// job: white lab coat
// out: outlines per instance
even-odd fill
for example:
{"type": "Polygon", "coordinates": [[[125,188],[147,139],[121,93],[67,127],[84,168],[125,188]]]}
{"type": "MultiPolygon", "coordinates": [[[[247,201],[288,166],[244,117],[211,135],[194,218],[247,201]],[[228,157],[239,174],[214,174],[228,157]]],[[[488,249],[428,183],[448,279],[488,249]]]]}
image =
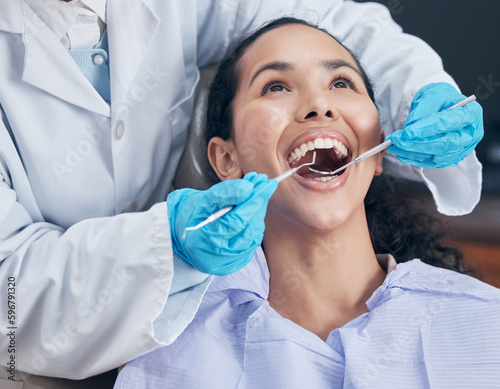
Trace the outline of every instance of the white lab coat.
{"type": "MultiPolygon", "coordinates": [[[[247,30],[277,16],[289,15],[292,7],[305,5],[315,11],[296,10],[294,15],[320,22],[356,52],[374,80],[386,134],[402,126],[413,95],[421,86],[434,81],[454,82],[443,70],[440,58],[418,39],[402,34],[384,6],[337,0],[309,1],[108,0],[107,11],[112,99],[110,108],[86,79],[62,45],[22,0],[9,0],[0,2],[0,243],[0,283],[4,301],[8,277],[15,277],[16,369],[29,373],[78,379],[106,371],[171,341],[190,321],[208,283],[208,277],[178,263],[179,274],[188,273],[189,283],[170,288],[174,269],[165,200],[186,140],[186,132],[192,109],[192,98],[199,76],[198,68],[219,61],[228,44],[247,30]],[[195,285],[184,293],[168,294],[195,285]]],[[[480,188],[480,165],[473,154],[457,167],[430,172],[399,165],[399,174],[417,176],[427,181],[442,212],[451,214],[470,211],[478,201],[480,188]]],[[[0,361],[3,366],[8,359],[7,313],[3,303],[0,315],[0,361]]]]}

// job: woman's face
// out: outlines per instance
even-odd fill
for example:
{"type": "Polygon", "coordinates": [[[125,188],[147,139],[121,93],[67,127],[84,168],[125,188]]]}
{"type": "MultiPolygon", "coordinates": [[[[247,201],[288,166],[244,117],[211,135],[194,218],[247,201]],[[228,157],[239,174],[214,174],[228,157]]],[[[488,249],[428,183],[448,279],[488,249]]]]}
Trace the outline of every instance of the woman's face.
{"type": "MultiPolygon", "coordinates": [[[[228,141],[231,157],[238,168],[218,176],[224,178],[237,178],[251,171],[264,173],[273,178],[298,165],[311,161],[313,152],[317,153],[316,162],[327,169],[335,169],[380,143],[383,137],[380,127],[378,113],[368,94],[356,62],[347,50],[326,33],[311,27],[295,24],[275,28],[260,37],[246,50],[239,63],[240,82],[233,104],[233,139],[228,141]]],[[[312,173],[306,168],[301,169],[291,177],[280,183],[269,204],[266,222],[284,220],[305,225],[315,230],[335,229],[355,212],[361,210],[364,197],[374,175],[381,172],[382,155],[378,155],[346,169],[341,175],[331,178],[312,173]]]]}

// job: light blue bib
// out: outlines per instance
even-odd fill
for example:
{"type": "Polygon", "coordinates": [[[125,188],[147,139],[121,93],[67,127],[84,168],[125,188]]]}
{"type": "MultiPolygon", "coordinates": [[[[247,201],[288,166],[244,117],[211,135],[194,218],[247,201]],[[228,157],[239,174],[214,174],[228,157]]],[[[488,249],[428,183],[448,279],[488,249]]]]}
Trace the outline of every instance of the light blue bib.
{"type": "Polygon", "coordinates": [[[111,99],[109,66],[108,43],[107,31],[104,31],[100,41],[93,49],[73,50],[68,50],[68,51],[85,76],[105,101],[109,104],[111,99]]]}

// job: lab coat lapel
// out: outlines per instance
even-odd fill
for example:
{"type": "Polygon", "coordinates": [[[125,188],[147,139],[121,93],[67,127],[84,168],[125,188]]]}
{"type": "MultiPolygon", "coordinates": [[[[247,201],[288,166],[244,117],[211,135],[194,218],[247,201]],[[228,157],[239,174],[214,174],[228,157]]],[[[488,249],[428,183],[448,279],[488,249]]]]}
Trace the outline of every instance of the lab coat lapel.
{"type": "Polygon", "coordinates": [[[110,116],[110,107],[102,98],[85,77],[67,51],[50,30],[23,1],[22,6],[24,14],[24,31],[25,59],[22,79],[26,82],[72,104],[106,116],[110,116]]]}
{"type": "Polygon", "coordinates": [[[108,0],[107,5],[107,25],[109,45],[111,84],[111,97],[113,110],[124,101],[126,95],[130,88],[143,60],[149,45],[153,38],[160,20],[143,0],[108,0]]]}
{"type": "Polygon", "coordinates": [[[2,3],[0,7],[0,30],[12,33],[19,33],[19,34],[23,32],[23,13],[21,5],[21,0],[10,0],[2,3]]]}

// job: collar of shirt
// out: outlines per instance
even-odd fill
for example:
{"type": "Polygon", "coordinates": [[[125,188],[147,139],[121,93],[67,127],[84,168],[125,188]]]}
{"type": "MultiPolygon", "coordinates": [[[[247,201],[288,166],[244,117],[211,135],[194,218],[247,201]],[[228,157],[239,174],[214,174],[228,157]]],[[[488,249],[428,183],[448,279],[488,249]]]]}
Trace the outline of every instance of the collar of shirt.
{"type": "Polygon", "coordinates": [[[265,256],[261,247],[259,246],[249,264],[238,271],[226,276],[214,276],[213,280],[209,288],[210,292],[229,290],[239,290],[249,292],[253,295],[256,295],[263,299],[267,299],[269,292],[269,281],[270,275],[265,256]]]}
{"type": "Polygon", "coordinates": [[[62,2],[58,0],[25,0],[26,2],[51,31],[53,32],[58,39],[62,39],[76,19],[78,15],[77,9],[70,4],[62,2]]]}
{"type": "Polygon", "coordinates": [[[90,48],[97,44],[104,30],[106,23],[106,0],[74,0],[70,2],[65,2],[58,0],[26,0],[27,3],[38,16],[63,44],[68,49],[83,49],[90,48]]]}
{"type": "MultiPolygon", "coordinates": [[[[269,293],[269,283],[270,275],[265,255],[261,247],[259,247],[248,265],[236,272],[226,276],[215,276],[210,287],[209,291],[212,292],[227,290],[240,290],[252,293],[257,295],[261,298],[267,300],[269,293]]],[[[388,254],[378,255],[376,257],[380,265],[388,274],[396,269],[397,263],[392,255],[388,254]]]]}
{"type": "Polygon", "coordinates": [[[79,2],[84,4],[85,6],[91,10],[96,13],[103,23],[106,24],[106,4],[107,0],[79,0],[79,2]]]}

